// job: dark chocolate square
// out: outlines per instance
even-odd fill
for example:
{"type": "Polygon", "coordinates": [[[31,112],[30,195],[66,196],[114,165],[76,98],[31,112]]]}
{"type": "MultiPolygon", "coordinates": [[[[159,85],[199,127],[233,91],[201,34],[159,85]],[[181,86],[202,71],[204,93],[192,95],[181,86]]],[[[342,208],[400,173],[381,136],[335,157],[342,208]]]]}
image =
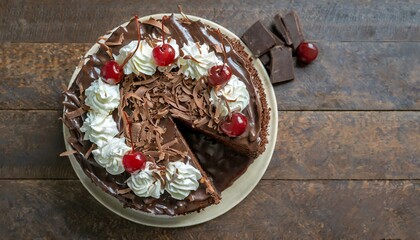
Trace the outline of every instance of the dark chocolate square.
{"type": "Polygon", "coordinates": [[[292,10],[282,18],[282,21],[287,31],[292,42],[293,49],[295,50],[304,39],[303,32],[303,30],[300,24],[299,18],[296,12],[297,11],[292,10]]]}
{"type": "Polygon", "coordinates": [[[271,54],[267,53],[263,55],[259,58],[264,66],[268,65],[270,62],[270,55],[271,54]]]}
{"type": "Polygon", "coordinates": [[[257,57],[259,57],[270,50],[275,44],[276,46],[276,42],[271,32],[259,21],[255,23],[243,34],[242,39],[244,42],[249,48],[253,54],[257,57]]]}
{"type": "Polygon", "coordinates": [[[275,41],[276,45],[285,45],[285,42],[278,37],[271,31],[269,29],[269,33],[271,34],[275,41]]]}
{"type": "Polygon", "coordinates": [[[279,13],[274,17],[274,23],[275,29],[280,35],[280,36],[284,41],[287,45],[292,45],[292,41],[290,38],[289,34],[286,29],[283,23],[282,18],[279,13]]]}
{"type": "Polygon", "coordinates": [[[275,46],[270,51],[271,61],[270,68],[271,72],[270,75],[270,79],[272,83],[278,83],[293,80],[294,78],[294,62],[292,56],[292,49],[288,47],[282,46],[275,46]]]}

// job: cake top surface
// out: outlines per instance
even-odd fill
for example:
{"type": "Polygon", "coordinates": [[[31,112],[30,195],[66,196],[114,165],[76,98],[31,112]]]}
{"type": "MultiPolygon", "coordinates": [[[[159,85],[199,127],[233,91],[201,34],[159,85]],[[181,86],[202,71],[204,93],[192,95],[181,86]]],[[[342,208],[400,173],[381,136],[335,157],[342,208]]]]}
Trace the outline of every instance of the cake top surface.
{"type": "MultiPolygon", "coordinates": [[[[261,144],[261,105],[258,93],[258,86],[254,86],[256,74],[244,54],[239,42],[228,38],[199,21],[192,21],[186,18],[178,19],[173,15],[165,20],[164,27],[159,27],[160,22],[152,18],[140,24],[141,39],[139,41],[136,21],[131,20],[127,26],[117,28],[107,40],[103,38],[99,40],[101,46],[97,53],[90,55],[76,79],[66,93],[65,114],[65,124],[72,130],[70,143],[84,158],[89,159],[92,152],[97,162],[106,150],[108,145],[121,146],[118,150],[129,151],[127,147],[133,143],[133,149],[140,150],[147,156],[146,170],[158,169],[163,166],[170,171],[171,167],[170,163],[181,162],[188,165],[190,161],[188,150],[176,147],[181,140],[175,136],[164,137],[167,130],[166,118],[170,116],[190,125],[194,128],[199,128],[208,133],[219,134],[224,138],[250,147],[251,151],[257,152],[261,144]],[[231,114],[231,111],[243,112],[250,123],[244,133],[234,139],[224,135],[219,126],[223,118],[231,114]],[[102,66],[113,58],[122,65],[134,49],[134,53],[123,69],[125,75],[123,81],[118,85],[108,85],[100,80],[102,66]],[[168,37],[165,41],[174,46],[176,63],[166,67],[158,67],[150,58],[151,49],[162,43],[162,33],[166,33],[168,37]],[[226,85],[211,88],[206,80],[209,68],[224,61],[232,70],[232,78],[226,85]],[[100,114],[107,114],[107,120],[101,119],[100,130],[96,132],[94,123],[100,114]],[[105,104],[91,99],[107,99],[105,104]],[[112,121],[116,123],[116,128],[108,127],[112,121]],[[105,95],[96,89],[105,89],[105,95]],[[124,118],[122,112],[127,113],[128,117],[124,118]]],[[[121,178],[127,180],[127,174],[122,172],[121,164],[104,168],[112,175],[122,174],[121,178]]],[[[158,190],[141,197],[159,197],[158,190]]],[[[196,173],[196,181],[202,178],[196,173]]],[[[196,168],[195,164],[190,164],[196,168]]]]}

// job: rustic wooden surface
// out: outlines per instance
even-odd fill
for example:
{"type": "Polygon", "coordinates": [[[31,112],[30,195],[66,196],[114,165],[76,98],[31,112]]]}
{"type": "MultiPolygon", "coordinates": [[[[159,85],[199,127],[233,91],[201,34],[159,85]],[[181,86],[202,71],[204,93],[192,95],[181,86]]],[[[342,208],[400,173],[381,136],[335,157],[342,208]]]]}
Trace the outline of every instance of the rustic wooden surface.
{"type": "Polygon", "coordinates": [[[167,0],[157,1],[91,1],[87,3],[81,0],[69,1],[0,0],[0,209],[4,212],[0,222],[0,236],[4,239],[57,239],[94,238],[129,239],[133,238],[180,239],[275,239],[280,238],[291,239],[416,239],[420,234],[420,51],[420,3],[416,1],[367,0],[345,1],[265,1],[246,0],[241,2],[223,1],[178,1],[188,14],[204,17],[223,25],[240,36],[257,18],[268,24],[273,15],[295,9],[299,13],[306,37],[316,42],[320,50],[319,60],[306,67],[297,66],[295,81],[274,86],[278,103],[279,129],[275,152],[270,165],[262,180],[251,194],[235,208],[222,216],[199,226],[176,229],[151,228],[132,223],[111,213],[90,196],[77,179],[67,159],[58,156],[64,149],[59,119],[61,108],[61,85],[67,83],[80,57],[100,35],[137,13],[141,16],[156,13],[177,11],[176,5],[167,0]]]}

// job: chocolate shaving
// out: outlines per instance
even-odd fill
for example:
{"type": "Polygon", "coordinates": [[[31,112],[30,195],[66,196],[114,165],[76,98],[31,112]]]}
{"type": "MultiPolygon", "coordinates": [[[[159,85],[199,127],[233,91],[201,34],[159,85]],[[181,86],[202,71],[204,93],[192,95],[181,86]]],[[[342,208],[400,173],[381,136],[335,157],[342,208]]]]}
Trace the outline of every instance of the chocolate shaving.
{"type": "Polygon", "coordinates": [[[107,45],[101,42],[97,42],[105,51],[111,59],[113,58],[112,51],[107,45]]]}
{"type": "Polygon", "coordinates": [[[181,90],[182,88],[183,92],[189,95],[192,95],[192,91],[183,84],[182,86],[181,84],[181,90]]]}
{"type": "Polygon", "coordinates": [[[212,46],[214,49],[216,53],[224,53],[223,48],[222,49],[221,44],[213,44],[212,46]]]}
{"type": "Polygon", "coordinates": [[[164,74],[169,80],[170,78],[170,80],[175,78],[175,76],[171,73],[169,72],[165,72],[164,74]]]}
{"type": "Polygon", "coordinates": [[[187,95],[180,95],[178,98],[179,101],[183,103],[191,101],[191,97],[190,97],[187,95]]]}
{"type": "Polygon", "coordinates": [[[131,190],[130,188],[125,188],[127,189],[119,189],[117,190],[117,194],[122,195],[126,194],[132,191],[131,190]]]}
{"type": "Polygon", "coordinates": [[[159,156],[159,152],[157,151],[145,151],[144,154],[152,157],[158,157],[159,156]]]}
{"type": "Polygon", "coordinates": [[[165,99],[167,103],[174,107],[175,108],[181,110],[179,111],[187,112],[188,110],[188,109],[181,105],[177,105],[176,103],[171,100],[170,101],[168,97],[167,99],[165,99]]]}
{"type": "Polygon", "coordinates": [[[82,115],[86,112],[86,110],[82,108],[79,108],[75,110],[74,111],[65,113],[65,117],[69,119],[72,119],[78,117],[82,115]]]}
{"type": "Polygon", "coordinates": [[[159,155],[158,161],[160,161],[164,159],[165,157],[165,153],[164,152],[160,152],[159,155]]]}
{"type": "Polygon", "coordinates": [[[158,28],[162,30],[167,34],[170,34],[170,32],[168,28],[164,26],[163,25],[163,30],[162,27],[162,23],[152,18],[151,18],[148,20],[141,23],[145,24],[150,25],[158,28]]]}
{"type": "Polygon", "coordinates": [[[200,89],[201,85],[201,81],[198,81],[193,90],[193,95],[192,93],[194,101],[197,107],[205,111],[206,111],[202,105],[203,101],[198,97],[198,93],[200,89]]]}
{"type": "Polygon", "coordinates": [[[143,98],[145,94],[145,93],[150,89],[144,86],[140,86],[135,92],[135,95],[140,96],[138,97],[143,98]]]}
{"type": "Polygon", "coordinates": [[[151,83],[155,81],[155,79],[156,81],[158,77],[152,77],[152,78],[141,81],[139,81],[135,83],[132,84],[134,85],[146,85],[151,83]]]}
{"type": "Polygon", "coordinates": [[[169,113],[169,110],[167,109],[161,109],[160,111],[159,109],[156,115],[156,117],[161,118],[165,116],[169,113]]]}
{"type": "Polygon", "coordinates": [[[122,196],[128,199],[133,200],[135,199],[135,195],[131,193],[126,193],[128,194],[123,194],[122,196]]]}
{"type": "Polygon", "coordinates": [[[170,109],[170,112],[175,116],[179,118],[183,119],[187,121],[190,121],[192,117],[191,115],[187,115],[187,114],[183,112],[178,110],[179,109],[170,109]]]}
{"type": "Polygon", "coordinates": [[[171,151],[183,157],[184,158],[189,154],[187,152],[183,152],[176,149],[169,149],[169,151],[171,151]]]}
{"type": "Polygon", "coordinates": [[[178,140],[176,137],[175,139],[167,143],[164,144],[164,146],[163,144],[161,148],[163,149],[167,149],[169,148],[175,144],[179,143],[178,142],[178,140]]]}
{"type": "Polygon", "coordinates": [[[61,157],[69,156],[74,154],[78,152],[75,150],[70,150],[66,151],[58,155],[61,157]]]}
{"type": "Polygon", "coordinates": [[[94,147],[96,147],[96,144],[92,144],[92,145],[88,150],[84,156],[85,159],[88,159],[90,155],[93,150],[94,147]]]}
{"type": "Polygon", "coordinates": [[[137,99],[141,101],[143,100],[143,98],[132,92],[128,93],[125,95],[125,99],[126,97],[127,99],[132,97],[133,98],[137,99]]]}
{"type": "Polygon", "coordinates": [[[108,46],[118,46],[122,45],[122,44],[124,41],[124,33],[121,33],[120,37],[119,38],[116,42],[112,42],[108,41],[104,43],[108,46]]]}
{"type": "Polygon", "coordinates": [[[209,120],[209,119],[208,117],[204,117],[199,120],[195,120],[193,123],[196,127],[200,127],[206,124],[209,120]]]}

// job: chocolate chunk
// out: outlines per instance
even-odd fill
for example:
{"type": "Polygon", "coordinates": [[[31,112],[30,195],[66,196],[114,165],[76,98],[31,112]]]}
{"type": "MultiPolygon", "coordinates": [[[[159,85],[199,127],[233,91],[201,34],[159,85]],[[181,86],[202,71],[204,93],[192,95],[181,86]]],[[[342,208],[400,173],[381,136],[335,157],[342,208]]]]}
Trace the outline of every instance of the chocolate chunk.
{"type": "Polygon", "coordinates": [[[304,39],[302,28],[300,24],[299,18],[296,12],[292,10],[282,18],[282,21],[287,31],[292,42],[293,49],[295,50],[304,39]]]}
{"type": "Polygon", "coordinates": [[[270,62],[270,55],[271,54],[267,53],[263,55],[259,58],[264,66],[268,65],[270,62]]]}
{"type": "Polygon", "coordinates": [[[271,83],[276,83],[288,81],[294,79],[294,64],[292,56],[292,52],[291,48],[282,46],[275,46],[270,51],[271,59],[271,63],[270,67],[271,73],[270,75],[271,83]]]}
{"type": "Polygon", "coordinates": [[[278,37],[271,31],[269,31],[269,32],[274,39],[277,46],[278,45],[285,45],[285,42],[283,41],[278,37]]]}
{"type": "Polygon", "coordinates": [[[276,46],[276,42],[273,36],[269,30],[259,21],[255,23],[243,34],[242,39],[244,42],[249,48],[253,54],[257,57],[259,57],[270,50],[275,44],[276,46]]]}
{"type": "Polygon", "coordinates": [[[282,16],[281,18],[280,14],[276,14],[274,18],[274,23],[275,29],[280,35],[280,36],[284,41],[287,45],[292,45],[292,41],[290,38],[289,34],[286,29],[282,21],[282,16]]]}

